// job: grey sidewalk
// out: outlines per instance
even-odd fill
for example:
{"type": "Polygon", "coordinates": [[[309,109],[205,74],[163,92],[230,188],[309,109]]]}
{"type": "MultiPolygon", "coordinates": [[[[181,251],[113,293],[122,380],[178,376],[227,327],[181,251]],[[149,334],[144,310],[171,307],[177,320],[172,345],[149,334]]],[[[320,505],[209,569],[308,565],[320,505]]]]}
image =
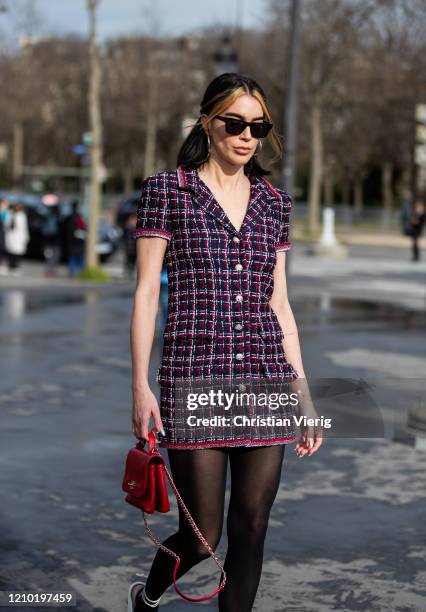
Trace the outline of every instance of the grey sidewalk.
{"type": "MultiPolygon", "coordinates": [[[[0,485],[2,492],[0,531],[3,552],[0,562],[1,588],[19,590],[34,585],[54,590],[76,589],[79,599],[78,612],[124,612],[127,586],[137,572],[147,572],[156,549],[145,533],[141,515],[124,501],[121,485],[125,455],[132,444],[129,335],[133,282],[118,280],[105,287],[63,280],[43,287],[37,281],[36,266],[29,266],[27,277],[12,279],[0,296],[0,331],[2,376],[0,382],[1,428],[0,485]]],[[[399,611],[422,612],[426,609],[425,560],[426,454],[387,439],[328,439],[316,456],[297,459],[292,445],[287,446],[281,485],[272,512],[266,543],[262,577],[255,606],[257,612],[399,611]]],[[[389,304],[351,286],[355,282],[392,280],[421,286],[425,265],[416,268],[395,259],[370,262],[356,255],[344,265],[312,259],[300,252],[289,264],[295,268],[290,282],[292,306],[299,326],[305,367],[309,377],[369,378],[380,381],[383,407],[405,410],[416,397],[417,382],[424,381],[426,362],[421,295],[414,294],[413,307],[404,307],[399,284],[389,287],[389,304]],[[346,285],[351,296],[341,296],[346,285]]],[[[179,582],[184,591],[197,596],[215,588],[219,575],[213,560],[206,560],[179,582]]],[[[147,519],[156,534],[163,539],[177,528],[177,505],[170,490],[172,512],[147,519]]],[[[194,604],[181,600],[171,587],[160,610],[175,612],[194,609],[194,604]]],[[[160,353],[159,343],[154,343],[151,373],[152,388],[159,392],[153,377],[160,353]]],[[[226,528],[218,549],[223,558],[226,551],[226,528]]],[[[203,608],[217,609],[216,598],[203,608]]]]}

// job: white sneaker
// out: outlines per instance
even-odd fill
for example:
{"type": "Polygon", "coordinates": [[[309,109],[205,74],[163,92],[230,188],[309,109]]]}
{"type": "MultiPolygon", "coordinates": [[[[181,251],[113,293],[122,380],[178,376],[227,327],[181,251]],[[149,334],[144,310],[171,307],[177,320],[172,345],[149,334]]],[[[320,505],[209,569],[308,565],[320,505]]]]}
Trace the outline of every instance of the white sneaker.
{"type": "MultiPolygon", "coordinates": [[[[136,602],[136,598],[139,593],[144,589],[146,583],[138,581],[134,581],[136,582],[131,583],[129,587],[128,596],[128,612],[133,612],[136,602]],[[139,589],[136,587],[140,586],[143,588],[139,589]]],[[[159,604],[162,597],[152,603],[146,602],[146,605],[153,608],[158,609],[159,604]]],[[[137,573],[136,575],[141,576],[147,576],[144,573],[140,574],[137,573]]],[[[142,600],[146,601],[145,598],[142,600]]]]}
{"type": "Polygon", "coordinates": [[[128,606],[127,611],[129,612],[133,612],[135,605],[136,601],[136,597],[140,589],[135,588],[138,586],[144,587],[145,583],[138,581],[134,581],[136,582],[131,583],[128,590],[128,606]]]}

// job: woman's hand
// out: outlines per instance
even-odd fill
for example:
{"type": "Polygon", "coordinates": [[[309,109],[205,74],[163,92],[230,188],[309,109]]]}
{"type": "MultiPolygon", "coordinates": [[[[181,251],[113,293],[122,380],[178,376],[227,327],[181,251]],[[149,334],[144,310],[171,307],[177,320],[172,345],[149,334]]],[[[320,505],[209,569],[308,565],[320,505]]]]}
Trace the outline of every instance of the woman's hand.
{"type": "Polygon", "coordinates": [[[323,439],[318,432],[305,431],[299,439],[294,449],[298,456],[302,457],[306,454],[311,455],[315,453],[320,447],[322,445],[323,439]]]}
{"type": "Polygon", "coordinates": [[[133,398],[132,431],[138,439],[148,440],[148,428],[151,415],[152,415],[154,422],[154,429],[165,435],[158,404],[156,397],[149,387],[148,385],[141,390],[133,391],[133,398]]]}
{"type": "Polygon", "coordinates": [[[298,456],[302,457],[306,454],[310,456],[316,452],[322,444],[323,440],[323,430],[320,424],[320,420],[314,405],[307,380],[305,374],[290,383],[290,389],[297,397],[296,415],[300,421],[301,436],[298,440],[294,449],[298,456]]]}

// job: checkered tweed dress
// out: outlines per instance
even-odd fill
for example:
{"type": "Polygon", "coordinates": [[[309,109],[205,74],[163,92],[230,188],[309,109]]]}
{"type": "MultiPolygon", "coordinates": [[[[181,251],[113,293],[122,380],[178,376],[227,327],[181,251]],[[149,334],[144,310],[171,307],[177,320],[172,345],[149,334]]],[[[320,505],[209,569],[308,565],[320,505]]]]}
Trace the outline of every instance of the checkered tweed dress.
{"type": "Polygon", "coordinates": [[[290,426],[285,430],[269,427],[243,438],[235,431],[225,436],[211,429],[181,432],[178,426],[175,402],[175,384],[180,381],[231,379],[277,379],[290,382],[299,376],[287,359],[282,344],[283,332],[277,316],[269,304],[273,290],[273,273],[276,262],[276,252],[292,248],[288,239],[291,198],[285,191],[274,187],[265,178],[250,176],[251,190],[249,206],[240,230],[236,229],[195,168],[179,166],[176,170],[159,172],[143,180],[134,238],[157,236],[168,241],[165,257],[168,279],[168,315],[165,328],[161,364],[156,376],[160,387],[160,409],[166,437],[159,436],[159,446],[171,448],[197,448],[283,444],[294,440],[294,429],[290,426]]]}

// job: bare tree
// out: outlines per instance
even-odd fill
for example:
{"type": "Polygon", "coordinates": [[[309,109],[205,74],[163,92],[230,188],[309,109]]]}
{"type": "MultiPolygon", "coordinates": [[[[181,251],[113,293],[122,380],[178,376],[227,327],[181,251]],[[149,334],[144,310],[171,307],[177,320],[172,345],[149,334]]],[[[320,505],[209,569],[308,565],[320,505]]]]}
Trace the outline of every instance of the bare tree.
{"type": "MultiPolygon", "coordinates": [[[[135,181],[159,168],[173,167],[182,137],[182,119],[197,113],[200,95],[214,73],[211,57],[223,30],[213,26],[181,40],[170,36],[153,36],[154,25],[144,13],[142,20],[150,33],[112,39],[107,43],[102,59],[102,93],[99,82],[100,63],[95,37],[93,51],[87,54],[87,40],[78,36],[37,38],[31,35],[19,48],[0,46],[0,76],[2,84],[0,142],[7,146],[9,166],[12,159],[15,141],[15,175],[17,185],[22,181],[22,166],[32,172],[31,166],[74,166],[77,160],[71,149],[79,140],[85,125],[90,122],[94,143],[92,150],[93,180],[103,156],[121,180],[108,185],[117,188],[124,183],[126,191],[133,188],[135,181]],[[102,95],[102,126],[100,122],[99,96],[102,95]],[[81,92],[90,92],[88,104],[81,92]]],[[[414,106],[425,97],[426,44],[421,36],[426,9],[420,0],[384,2],[377,0],[303,0],[302,7],[299,119],[297,131],[298,188],[310,189],[311,215],[318,221],[322,196],[331,204],[343,191],[347,202],[353,193],[355,208],[360,214],[364,204],[364,186],[368,205],[374,200],[390,207],[395,204],[397,181],[413,184],[414,106]],[[383,188],[375,181],[365,181],[381,168],[383,188]]],[[[264,86],[279,134],[284,134],[282,107],[286,92],[287,73],[286,48],[290,33],[288,1],[274,0],[263,29],[244,30],[239,38],[238,48],[241,71],[254,77],[264,86]]],[[[30,18],[24,20],[22,32],[31,32],[30,18]]],[[[92,193],[100,195],[100,186],[97,180],[92,193]]],[[[2,171],[3,182],[11,178],[2,171]]],[[[89,210],[97,214],[98,203],[89,210]]],[[[273,180],[280,180],[278,167],[273,180]]]]}
{"type": "Polygon", "coordinates": [[[101,178],[100,174],[102,157],[102,129],[100,99],[100,91],[101,69],[98,45],[96,41],[96,10],[101,0],[87,0],[90,24],[89,45],[90,66],[89,89],[89,110],[91,137],[90,155],[91,159],[90,186],[90,198],[88,232],[86,244],[86,266],[90,268],[98,266],[98,255],[96,250],[98,221],[101,199],[101,178]]]}

